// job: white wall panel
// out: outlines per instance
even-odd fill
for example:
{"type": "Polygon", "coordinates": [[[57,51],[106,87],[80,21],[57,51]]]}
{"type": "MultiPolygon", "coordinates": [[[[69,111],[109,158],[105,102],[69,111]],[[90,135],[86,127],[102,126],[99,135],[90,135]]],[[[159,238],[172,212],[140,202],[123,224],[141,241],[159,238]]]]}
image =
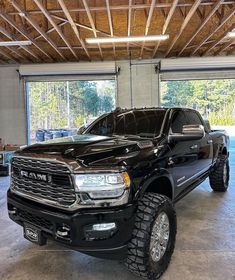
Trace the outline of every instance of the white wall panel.
{"type": "Polygon", "coordinates": [[[155,70],[155,66],[160,62],[157,60],[149,60],[145,61],[132,61],[131,70],[129,61],[121,61],[116,63],[120,68],[120,72],[117,78],[117,102],[118,106],[130,108],[131,107],[150,107],[159,105],[159,78],[155,70]],[[130,95],[132,90],[132,96],[130,95]]]}
{"type": "Polygon", "coordinates": [[[0,67],[0,136],[6,143],[15,144],[26,144],[26,119],[25,100],[23,91],[21,89],[21,84],[19,79],[19,75],[17,71],[19,67],[13,66],[8,66],[4,67],[0,67]]]}

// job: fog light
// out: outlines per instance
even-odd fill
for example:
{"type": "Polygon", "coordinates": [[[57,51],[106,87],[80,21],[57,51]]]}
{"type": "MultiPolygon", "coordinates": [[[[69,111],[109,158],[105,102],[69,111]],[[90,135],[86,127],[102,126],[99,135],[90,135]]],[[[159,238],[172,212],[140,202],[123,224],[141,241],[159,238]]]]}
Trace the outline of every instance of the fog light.
{"type": "Polygon", "coordinates": [[[57,229],[56,234],[58,237],[64,238],[69,237],[70,233],[70,227],[66,225],[63,225],[63,226],[57,229]]]}
{"type": "Polygon", "coordinates": [[[92,228],[94,231],[100,231],[115,230],[116,228],[116,224],[114,223],[102,223],[100,224],[94,224],[92,228]]]}
{"type": "Polygon", "coordinates": [[[17,210],[14,206],[11,210],[8,210],[8,213],[11,215],[16,215],[17,214],[17,210]]]}

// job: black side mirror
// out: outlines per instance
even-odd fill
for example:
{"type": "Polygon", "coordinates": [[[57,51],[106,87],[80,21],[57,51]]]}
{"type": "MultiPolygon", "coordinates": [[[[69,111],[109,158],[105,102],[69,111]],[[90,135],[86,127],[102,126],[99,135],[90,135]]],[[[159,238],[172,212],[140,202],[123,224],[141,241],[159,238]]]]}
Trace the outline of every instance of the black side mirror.
{"type": "Polygon", "coordinates": [[[201,125],[184,125],[182,131],[182,133],[176,133],[170,134],[168,138],[170,142],[175,141],[175,142],[182,141],[199,140],[204,137],[205,133],[205,130],[203,126],[201,125]]]}
{"type": "Polygon", "coordinates": [[[86,129],[86,126],[84,125],[82,125],[78,130],[77,134],[79,135],[83,133],[86,129]]]}

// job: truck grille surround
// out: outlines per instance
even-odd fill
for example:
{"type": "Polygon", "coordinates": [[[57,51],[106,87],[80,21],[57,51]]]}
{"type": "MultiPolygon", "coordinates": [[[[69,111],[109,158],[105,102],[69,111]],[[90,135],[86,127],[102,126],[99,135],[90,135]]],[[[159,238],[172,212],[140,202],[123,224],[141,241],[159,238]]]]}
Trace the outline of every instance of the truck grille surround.
{"type": "Polygon", "coordinates": [[[12,161],[12,172],[11,189],[25,197],[29,197],[38,201],[45,204],[52,205],[56,205],[63,208],[67,208],[73,205],[76,200],[76,196],[70,173],[70,170],[67,165],[59,162],[39,159],[34,159],[23,157],[14,157],[12,161]],[[38,175],[43,175],[48,180],[44,181],[39,178],[32,178],[38,175]],[[23,176],[28,174],[31,176],[23,176]]]}

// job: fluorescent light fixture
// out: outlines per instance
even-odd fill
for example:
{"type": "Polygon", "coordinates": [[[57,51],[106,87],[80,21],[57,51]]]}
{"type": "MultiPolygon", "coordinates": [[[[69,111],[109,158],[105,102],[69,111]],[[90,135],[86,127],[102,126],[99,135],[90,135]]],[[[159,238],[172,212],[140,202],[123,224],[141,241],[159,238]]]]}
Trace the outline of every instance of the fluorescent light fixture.
{"type": "Polygon", "coordinates": [[[230,32],[228,32],[228,36],[233,38],[234,36],[235,38],[235,30],[234,30],[230,32]]]}
{"type": "Polygon", "coordinates": [[[0,41],[0,46],[21,46],[30,45],[33,43],[30,41],[0,41]]]}
{"type": "Polygon", "coordinates": [[[87,38],[86,41],[88,44],[107,43],[116,43],[135,42],[139,42],[156,41],[167,40],[169,37],[169,35],[151,35],[147,36],[134,36],[116,37],[109,37],[91,38],[87,38]]]}

